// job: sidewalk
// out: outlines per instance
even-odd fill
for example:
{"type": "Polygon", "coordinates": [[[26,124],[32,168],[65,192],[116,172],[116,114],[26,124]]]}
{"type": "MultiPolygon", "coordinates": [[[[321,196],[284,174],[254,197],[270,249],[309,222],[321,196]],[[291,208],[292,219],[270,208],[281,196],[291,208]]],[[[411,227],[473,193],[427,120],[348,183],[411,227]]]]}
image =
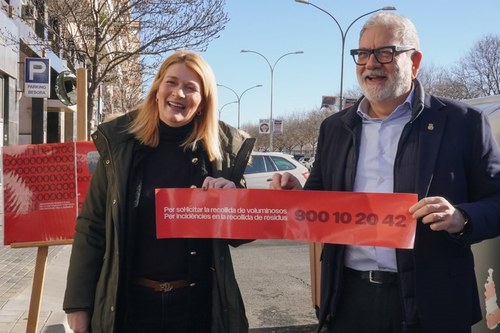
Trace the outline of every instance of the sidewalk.
{"type": "MultiPolygon", "coordinates": [[[[282,245],[255,242],[255,245],[237,249],[233,253],[235,268],[239,273],[240,286],[244,295],[252,333],[312,333],[316,331],[316,321],[310,306],[310,287],[305,277],[307,262],[302,262],[307,256],[306,247],[300,244],[282,245]],[[292,257],[298,257],[300,264],[291,269],[285,265],[275,268],[282,274],[276,282],[265,281],[265,287],[261,282],[265,271],[269,271],[268,264],[258,260],[256,264],[251,265],[248,257],[258,258],[258,253],[271,253],[279,259],[280,251],[285,252],[292,257]],[[273,290],[280,290],[279,294],[273,290]],[[285,305],[280,303],[286,301],[285,305]],[[268,290],[263,288],[273,288],[268,290]]],[[[20,249],[2,246],[0,250],[0,333],[25,333],[26,331],[37,248],[20,249]]],[[[70,245],[49,247],[49,256],[46,271],[38,324],[38,333],[60,333],[71,332],[67,326],[66,317],[62,309],[62,302],[66,281],[66,276],[71,248],[70,245]]],[[[3,239],[3,226],[0,226],[0,233],[3,239]]],[[[269,272],[269,276],[276,275],[276,272],[269,272]]]]}
{"type": "MultiPolygon", "coordinates": [[[[34,271],[37,252],[37,248],[12,248],[3,246],[0,250],[1,265],[0,286],[0,333],[25,333],[27,325],[34,271]]],[[[70,251],[70,245],[49,247],[49,254],[40,309],[40,315],[38,321],[38,332],[49,333],[66,332],[67,325],[62,307],[62,300],[70,251]]]]}

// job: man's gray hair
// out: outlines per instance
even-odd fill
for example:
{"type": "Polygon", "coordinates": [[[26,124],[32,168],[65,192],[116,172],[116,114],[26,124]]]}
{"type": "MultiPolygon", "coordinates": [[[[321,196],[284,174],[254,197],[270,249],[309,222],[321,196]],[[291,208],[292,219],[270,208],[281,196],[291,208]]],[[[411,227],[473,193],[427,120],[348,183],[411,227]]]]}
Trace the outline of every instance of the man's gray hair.
{"type": "Polygon", "coordinates": [[[420,46],[419,37],[415,25],[407,18],[401,15],[390,12],[379,12],[370,17],[363,26],[360,32],[360,39],[364,32],[369,28],[380,26],[393,30],[395,37],[400,41],[401,45],[414,47],[416,50],[420,51],[420,46]]]}

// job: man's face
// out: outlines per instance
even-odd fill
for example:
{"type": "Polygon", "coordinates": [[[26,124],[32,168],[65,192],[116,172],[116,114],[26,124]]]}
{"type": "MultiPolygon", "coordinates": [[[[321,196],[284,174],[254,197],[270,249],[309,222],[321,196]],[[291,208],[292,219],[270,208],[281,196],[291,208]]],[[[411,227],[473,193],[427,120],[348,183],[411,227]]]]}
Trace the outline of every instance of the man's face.
{"type": "MultiPolygon", "coordinates": [[[[413,52],[396,52],[392,62],[385,64],[380,64],[372,53],[366,65],[356,65],[357,78],[361,88],[366,98],[371,101],[381,102],[398,98],[409,92],[412,83],[413,75],[413,64],[411,56],[413,52]]],[[[374,27],[366,30],[361,37],[359,45],[359,49],[375,49],[386,46],[402,46],[400,42],[396,40],[392,32],[382,27],[374,27]]]]}

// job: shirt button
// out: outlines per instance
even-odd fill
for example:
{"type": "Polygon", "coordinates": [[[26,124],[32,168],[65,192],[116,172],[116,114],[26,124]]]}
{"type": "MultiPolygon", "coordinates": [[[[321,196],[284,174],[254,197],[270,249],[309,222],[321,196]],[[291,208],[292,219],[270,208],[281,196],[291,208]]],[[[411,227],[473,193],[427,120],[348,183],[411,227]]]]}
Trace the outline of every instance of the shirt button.
{"type": "Polygon", "coordinates": [[[110,160],[108,158],[105,162],[105,164],[109,165],[110,164],[110,160]]]}
{"type": "Polygon", "coordinates": [[[192,251],[191,250],[190,255],[194,255],[192,256],[197,255],[197,252],[196,251],[192,251]]]}

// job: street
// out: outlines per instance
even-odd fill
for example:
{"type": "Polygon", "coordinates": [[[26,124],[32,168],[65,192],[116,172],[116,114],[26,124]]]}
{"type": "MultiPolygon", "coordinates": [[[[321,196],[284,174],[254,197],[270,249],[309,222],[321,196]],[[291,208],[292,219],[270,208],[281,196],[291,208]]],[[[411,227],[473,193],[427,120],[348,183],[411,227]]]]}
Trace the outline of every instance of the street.
{"type": "Polygon", "coordinates": [[[243,245],[231,251],[236,275],[244,300],[249,321],[251,328],[260,328],[311,325],[315,326],[317,322],[314,309],[312,305],[311,294],[309,252],[309,245],[305,243],[277,240],[259,240],[243,245]]]}

